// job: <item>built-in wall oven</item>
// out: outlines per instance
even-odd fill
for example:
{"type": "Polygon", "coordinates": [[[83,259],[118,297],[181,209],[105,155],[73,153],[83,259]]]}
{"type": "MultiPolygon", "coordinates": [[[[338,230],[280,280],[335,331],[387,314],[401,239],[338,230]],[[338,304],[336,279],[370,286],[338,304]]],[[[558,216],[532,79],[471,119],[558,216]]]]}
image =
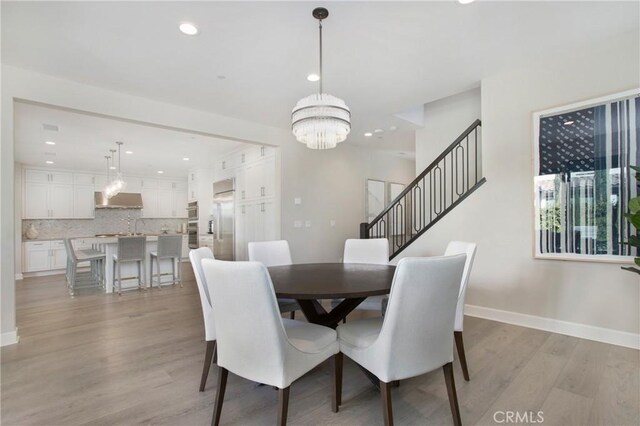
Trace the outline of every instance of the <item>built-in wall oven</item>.
{"type": "Polygon", "coordinates": [[[198,205],[197,200],[193,202],[189,202],[187,207],[188,215],[187,233],[188,235],[188,247],[191,249],[195,249],[199,248],[198,234],[198,205]]]}

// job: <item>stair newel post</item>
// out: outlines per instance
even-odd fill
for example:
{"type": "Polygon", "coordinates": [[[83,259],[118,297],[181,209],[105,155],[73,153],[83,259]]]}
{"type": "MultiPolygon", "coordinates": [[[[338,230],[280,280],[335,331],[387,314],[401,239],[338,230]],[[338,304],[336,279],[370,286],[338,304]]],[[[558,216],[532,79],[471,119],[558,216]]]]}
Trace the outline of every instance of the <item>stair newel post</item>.
{"type": "Polygon", "coordinates": [[[369,238],[368,229],[367,231],[368,223],[360,223],[360,239],[367,239],[369,238]]]}

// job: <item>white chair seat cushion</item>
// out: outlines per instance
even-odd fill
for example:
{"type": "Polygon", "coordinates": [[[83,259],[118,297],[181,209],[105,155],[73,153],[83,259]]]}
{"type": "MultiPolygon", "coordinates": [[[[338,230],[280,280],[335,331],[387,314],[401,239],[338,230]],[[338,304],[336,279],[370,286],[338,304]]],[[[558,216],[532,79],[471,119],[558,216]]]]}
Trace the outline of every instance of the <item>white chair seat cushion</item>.
{"type": "Polygon", "coordinates": [[[351,348],[365,348],[370,346],[378,337],[382,327],[383,319],[382,317],[377,317],[360,320],[351,321],[345,324],[341,324],[337,329],[339,342],[341,347],[348,346],[351,348]]]}
{"type": "Polygon", "coordinates": [[[308,353],[319,353],[326,350],[331,350],[337,346],[337,334],[335,330],[322,326],[305,322],[287,319],[282,319],[287,337],[292,345],[301,351],[308,353]]]}

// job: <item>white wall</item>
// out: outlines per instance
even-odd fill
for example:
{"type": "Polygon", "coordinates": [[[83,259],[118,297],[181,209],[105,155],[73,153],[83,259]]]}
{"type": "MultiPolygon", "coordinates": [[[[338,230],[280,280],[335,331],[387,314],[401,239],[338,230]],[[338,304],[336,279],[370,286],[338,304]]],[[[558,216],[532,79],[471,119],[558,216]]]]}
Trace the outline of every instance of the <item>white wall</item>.
{"type": "Polygon", "coordinates": [[[389,179],[408,182],[413,176],[414,162],[379,154],[372,154],[365,150],[342,145],[337,149],[325,152],[309,150],[294,140],[290,131],[156,101],[62,79],[2,64],[2,121],[0,161],[1,161],[0,182],[2,193],[0,212],[1,243],[0,247],[1,267],[0,298],[1,302],[0,325],[4,343],[8,343],[15,330],[15,309],[14,254],[17,225],[14,216],[14,180],[13,99],[22,99],[99,114],[203,133],[245,142],[281,146],[283,177],[282,199],[283,203],[282,236],[291,239],[295,261],[322,260],[336,260],[341,256],[343,239],[358,235],[358,224],[364,216],[364,180],[368,177],[389,179]],[[312,220],[312,228],[293,231],[293,217],[298,218],[299,212],[302,220],[312,220]],[[289,213],[294,196],[303,197],[303,205],[293,212],[289,213]],[[326,231],[329,218],[336,218],[336,227],[326,231]],[[309,237],[313,238],[313,244],[309,243],[309,237]],[[394,172],[386,173],[389,168],[394,172]]]}
{"type": "Polygon", "coordinates": [[[335,262],[341,260],[345,238],[359,238],[359,224],[365,220],[365,182],[367,178],[407,184],[414,178],[414,161],[393,156],[376,151],[353,147],[345,143],[339,145],[336,149],[324,151],[309,150],[302,144],[290,138],[281,146],[282,158],[282,237],[290,242],[294,263],[323,262],[335,262]],[[311,221],[311,228],[294,228],[295,220],[311,221]],[[302,197],[302,204],[294,205],[295,197],[302,197]],[[330,226],[331,219],[336,221],[335,227],[330,226]]]}
{"type": "Polygon", "coordinates": [[[424,127],[416,130],[416,176],[420,173],[450,144],[468,127],[481,116],[481,88],[477,88],[426,104],[424,108],[424,127]]]}
{"type": "MultiPolygon", "coordinates": [[[[442,254],[448,240],[457,239],[478,242],[478,252],[467,295],[467,304],[579,324],[563,324],[567,327],[595,333],[602,332],[597,327],[613,330],[610,334],[638,346],[637,334],[640,330],[640,280],[637,275],[620,270],[620,265],[590,262],[534,260],[532,234],[533,221],[532,112],[638,87],[640,83],[640,66],[638,33],[614,39],[592,43],[583,49],[563,52],[561,58],[533,58],[528,66],[503,70],[482,80],[483,165],[488,182],[407,250],[402,256],[442,254]]],[[[421,145],[429,142],[420,138],[417,143],[421,145]]],[[[466,104],[462,109],[467,110],[473,107],[466,104]]]]}

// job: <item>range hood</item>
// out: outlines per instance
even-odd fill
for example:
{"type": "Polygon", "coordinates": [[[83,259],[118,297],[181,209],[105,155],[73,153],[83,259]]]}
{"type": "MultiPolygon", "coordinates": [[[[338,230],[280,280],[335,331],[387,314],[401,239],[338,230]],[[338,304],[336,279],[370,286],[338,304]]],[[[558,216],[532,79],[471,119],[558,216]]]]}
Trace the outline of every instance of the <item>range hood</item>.
{"type": "Polygon", "coordinates": [[[108,199],[104,196],[102,192],[95,192],[95,209],[142,209],[143,207],[142,198],[140,193],[120,193],[108,199]]]}

